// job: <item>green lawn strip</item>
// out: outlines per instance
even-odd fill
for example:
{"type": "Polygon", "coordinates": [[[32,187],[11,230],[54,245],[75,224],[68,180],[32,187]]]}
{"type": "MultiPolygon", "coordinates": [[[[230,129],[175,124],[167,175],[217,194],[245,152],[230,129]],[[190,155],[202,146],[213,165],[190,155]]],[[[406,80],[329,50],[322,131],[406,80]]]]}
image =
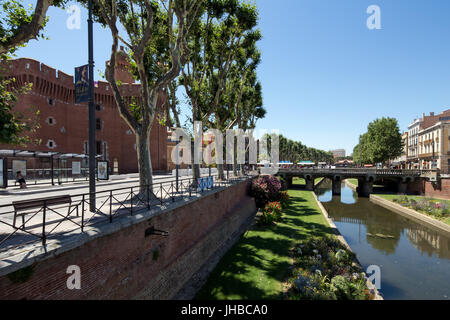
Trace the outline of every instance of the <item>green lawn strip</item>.
{"type": "Polygon", "coordinates": [[[346,179],[348,182],[356,186],[358,186],[358,179],[354,179],[350,178],[351,179],[346,179]]]}
{"type": "MultiPolygon", "coordinates": [[[[425,196],[406,195],[406,196],[409,200],[413,200],[417,201],[426,199],[431,201],[435,203],[438,203],[445,204],[450,207],[450,200],[437,199],[433,198],[423,197],[425,196]]],[[[378,196],[382,198],[393,202],[393,199],[398,199],[402,197],[405,197],[405,195],[391,194],[376,194],[376,196],[378,196]]],[[[422,211],[419,211],[415,210],[420,213],[421,213],[450,225],[450,217],[439,218],[426,212],[422,211]]]]}
{"type": "MultiPolygon", "coordinates": [[[[294,177],[293,180],[293,184],[302,185],[306,185],[306,182],[304,178],[302,178],[294,177]]],[[[314,183],[316,184],[323,178],[315,178],[315,182],[314,183]]]]}
{"type": "Polygon", "coordinates": [[[210,300],[215,299],[224,300],[247,299],[283,299],[283,283],[289,275],[289,267],[293,264],[289,253],[296,241],[305,239],[312,236],[322,236],[333,233],[319,209],[311,192],[302,190],[289,190],[290,201],[288,206],[283,212],[283,218],[281,222],[271,226],[260,226],[256,225],[245,234],[232,249],[227,252],[211,274],[207,282],[197,294],[196,299],[210,300]]]}

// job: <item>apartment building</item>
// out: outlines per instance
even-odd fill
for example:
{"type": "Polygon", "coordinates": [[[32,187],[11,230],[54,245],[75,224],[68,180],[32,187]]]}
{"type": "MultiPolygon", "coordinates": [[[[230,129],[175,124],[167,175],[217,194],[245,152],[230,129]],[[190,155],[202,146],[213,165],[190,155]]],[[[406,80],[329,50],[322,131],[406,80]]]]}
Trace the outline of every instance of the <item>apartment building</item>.
{"type": "Polygon", "coordinates": [[[423,114],[421,118],[414,120],[408,127],[408,134],[407,141],[408,141],[406,161],[407,161],[406,168],[411,169],[440,169],[442,173],[449,173],[450,161],[449,157],[450,155],[450,108],[439,114],[432,112],[428,115],[423,114]]]}
{"type": "Polygon", "coordinates": [[[334,158],[344,157],[346,156],[346,152],[345,149],[338,149],[334,150],[329,150],[331,151],[328,151],[332,153],[334,158]]]}
{"type": "Polygon", "coordinates": [[[408,137],[407,162],[407,169],[419,169],[420,165],[418,154],[418,132],[419,134],[421,124],[423,120],[419,118],[414,120],[408,127],[408,137]]]}
{"type": "MultiPolygon", "coordinates": [[[[442,120],[427,128],[420,130],[418,140],[419,138],[419,156],[422,169],[440,169],[442,173],[449,173],[450,161],[450,117],[448,120],[442,120]]],[[[445,119],[445,117],[441,118],[445,119]]]]}

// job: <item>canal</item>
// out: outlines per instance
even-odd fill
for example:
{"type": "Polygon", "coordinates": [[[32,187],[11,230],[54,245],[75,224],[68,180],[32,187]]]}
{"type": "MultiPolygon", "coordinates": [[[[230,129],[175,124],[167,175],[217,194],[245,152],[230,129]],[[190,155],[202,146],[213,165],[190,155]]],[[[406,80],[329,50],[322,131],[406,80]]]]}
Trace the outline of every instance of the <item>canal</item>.
{"type": "Polygon", "coordinates": [[[372,203],[366,198],[359,198],[353,190],[343,183],[341,196],[332,196],[331,183],[324,181],[316,191],[319,199],[323,204],[339,230],[352,249],[357,255],[359,261],[366,270],[369,265],[378,265],[381,270],[381,287],[380,291],[385,299],[429,299],[450,300],[450,238],[442,234],[372,203]]]}

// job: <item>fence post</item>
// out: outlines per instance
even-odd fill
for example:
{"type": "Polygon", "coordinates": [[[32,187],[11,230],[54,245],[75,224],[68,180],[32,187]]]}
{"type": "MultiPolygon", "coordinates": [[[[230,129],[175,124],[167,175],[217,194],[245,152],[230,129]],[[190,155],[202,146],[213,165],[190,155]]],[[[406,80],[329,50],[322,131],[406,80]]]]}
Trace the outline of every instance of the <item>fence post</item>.
{"type": "Polygon", "coordinates": [[[174,193],[173,181],[171,181],[171,185],[172,195],[172,202],[175,202],[174,193]]]}
{"type": "Polygon", "coordinates": [[[82,209],[81,224],[81,232],[84,232],[84,194],[82,197],[82,209]]]}
{"type": "Polygon", "coordinates": [[[147,208],[150,209],[150,185],[147,185],[147,208]]]}
{"type": "Polygon", "coordinates": [[[110,214],[109,217],[110,215],[109,219],[111,224],[112,222],[112,189],[110,192],[110,214]]]}
{"type": "Polygon", "coordinates": [[[45,245],[46,243],[45,227],[46,217],[46,201],[44,200],[43,217],[42,235],[42,244],[45,245]]]}
{"type": "Polygon", "coordinates": [[[131,202],[131,207],[130,214],[133,215],[133,187],[131,187],[131,198],[130,196],[131,202]]]}
{"type": "Polygon", "coordinates": [[[82,198],[82,212],[84,215],[84,206],[85,200],[85,196],[83,193],[82,198]]]}
{"type": "Polygon", "coordinates": [[[162,183],[160,183],[160,194],[161,192],[160,199],[160,203],[162,207],[163,204],[163,192],[162,183]]]}

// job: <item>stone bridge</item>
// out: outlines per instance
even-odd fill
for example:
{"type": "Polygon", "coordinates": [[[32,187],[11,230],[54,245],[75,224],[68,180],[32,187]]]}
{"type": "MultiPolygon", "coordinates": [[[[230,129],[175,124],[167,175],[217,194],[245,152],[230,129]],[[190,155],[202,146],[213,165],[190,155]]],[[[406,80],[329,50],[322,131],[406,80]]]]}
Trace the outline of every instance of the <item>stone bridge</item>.
{"type": "Polygon", "coordinates": [[[316,168],[312,169],[302,168],[280,168],[277,175],[284,178],[291,187],[293,177],[305,178],[306,184],[306,189],[311,191],[314,190],[314,182],[316,178],[329,178],[332,182],[332,187],[333,195],[340,195],[341,191],[341,185],[342,181],[349,178],[358,179],[358,196],[367,197],[373,192],[373,186],[375,183],[384,184],[388,181],[397,185],[397,189],[399,193],[406,193],[408,184],[420,179],[429,179],[432,181],[436,181],[440,173],[435,170],[404,170],[382,169],[369,169],[347,168],[325,169],[316,168]]]}

